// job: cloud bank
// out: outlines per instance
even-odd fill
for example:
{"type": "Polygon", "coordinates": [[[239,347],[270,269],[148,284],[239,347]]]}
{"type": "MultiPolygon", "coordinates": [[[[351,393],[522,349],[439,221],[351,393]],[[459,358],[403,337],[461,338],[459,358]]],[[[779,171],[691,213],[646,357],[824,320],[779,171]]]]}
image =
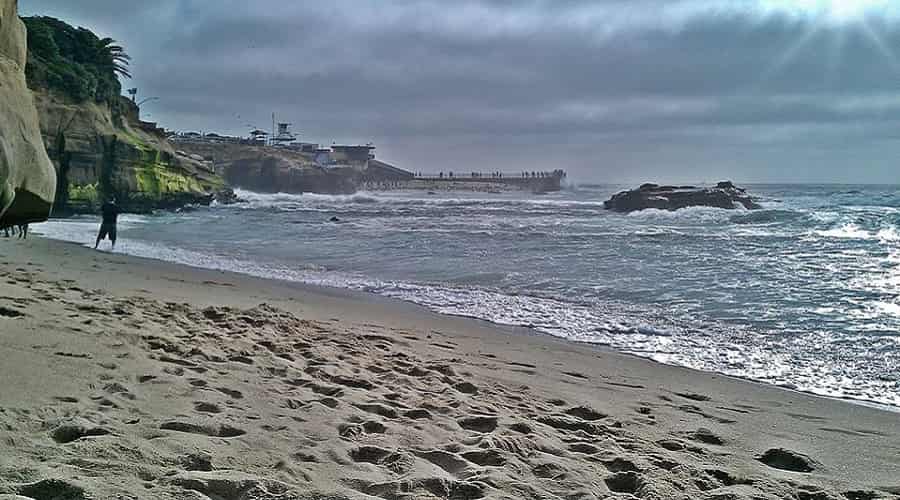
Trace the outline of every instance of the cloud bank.
{"type": "Polygon", "coordinates": [[[828,0],[668,1],[495,0],[299,1],[174,0],[128,4],[112,0],[21,0],[20,9],[26,14],[52,15],[120,40],[133,56],[134,84],[144,96],[160,96],[143,111],[168,128],[242,134],[252,126],[268,127],[272,112],[295,125],[305,141],[377,142],[379,157],[417,171],[566,168],[576,180],[613,182],[734,180],[772,182],[896,182],[900,149],[900,9],[880,0],[870,0],[853,9],[828,0]]]}

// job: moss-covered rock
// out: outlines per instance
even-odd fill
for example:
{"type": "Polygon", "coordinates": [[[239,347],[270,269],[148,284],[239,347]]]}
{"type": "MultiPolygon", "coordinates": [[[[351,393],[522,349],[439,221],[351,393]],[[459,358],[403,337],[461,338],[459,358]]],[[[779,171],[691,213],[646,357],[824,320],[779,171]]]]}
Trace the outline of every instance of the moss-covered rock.
{"type": "MultiPolygon", "coordinates": [[[[209,204],[217,192],[225,189],[225,182],[213,169],[211,165],[178,154],[165,139],[142,130],[126,116],[116,114],[114,108],[103,103],[88,102],[76,103],[62,96],[39,90],[36,95],[43,138],[59,176],[60,187],[57,191],[57,209],[63,212],[95,212],[106,197],[115,196],[125,211],[139,212],[175,208],[189,204],[209,204]]],[[[122,108],[129,103],[121,103],[122,108]]]]}
{"type": "Polygon", "coordinates": [[[87,184],[82,186],[72,185],[68,185],[68,198],[70,203],[76,203],[88,207],[99,206],[101,198],[99,191],[98,184],[87,184]]]}

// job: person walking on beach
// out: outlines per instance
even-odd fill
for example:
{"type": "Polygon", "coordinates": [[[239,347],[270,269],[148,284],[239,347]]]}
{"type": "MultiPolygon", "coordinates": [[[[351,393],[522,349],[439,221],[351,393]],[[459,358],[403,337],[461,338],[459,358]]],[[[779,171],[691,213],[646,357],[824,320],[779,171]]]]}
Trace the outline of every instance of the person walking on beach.
{"type": "Polygon", "coordinates": [[[94,248],[97,249],[101,241],[108,236],[114,249],[117,236],[117,218],[120,212],[119,208],[116,204],[115,198],[111,198],[101,206],[102,221],[94,248]]]}

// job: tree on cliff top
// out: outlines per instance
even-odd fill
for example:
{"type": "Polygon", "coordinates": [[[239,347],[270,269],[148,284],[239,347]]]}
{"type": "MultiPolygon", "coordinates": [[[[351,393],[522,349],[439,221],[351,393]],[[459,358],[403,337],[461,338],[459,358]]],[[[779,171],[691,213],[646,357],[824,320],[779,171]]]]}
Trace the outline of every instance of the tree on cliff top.
{"type": "Polygon", "coordinates": [[[123,47],[116,45],[116,41],[110,38],[103,38],[98,45],[98,58],[103,61],[105,67],[112,68],[114,73],[125,78],[131,78],[132,76],[128,67],[132,58],[125,53],[123,47]]]}
{"type": "Polygon", "coordinates": [[[119,76],[131,78],[128,66],[131,60],[122,47],[109,37],[101,39],[85,28],[76,28],[53,17],[25,17],[24,21],[28,32],[28,59],[25,72],[31,89],[47,89],[55,91],[78,102],[90,100],[113,103],[122,94],[119,76]]]}

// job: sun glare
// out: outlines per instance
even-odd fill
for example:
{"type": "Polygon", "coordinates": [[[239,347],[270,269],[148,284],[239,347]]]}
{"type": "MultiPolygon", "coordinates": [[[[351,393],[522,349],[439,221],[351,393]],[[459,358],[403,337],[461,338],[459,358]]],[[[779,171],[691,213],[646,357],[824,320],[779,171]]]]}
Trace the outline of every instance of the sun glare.
{"type": "Polygon", "coordinates": [[[787,12],[792,14],[822,17],[834,22],[847,22],[860,20],[870,15],[876,15],[883,13],[891,7],[892,0],[762,0],[762,6],[768,10],[787,12]]]}
{"type": "Polygon", "coordinates": [[[862,36],[896,74],[900,77],[900,58],[882,32],[881,23],[873,22],[877,18],[895,21],[900,20],[900,0],[758,0],[757,7],[764,12],[774,14],[785,14],[808,20],[807,29],[790,45],[784,48],[780,56],[772,60],[769,66],[762,72],[756,85],[764,85],[796,62],[801,53],[809,47],[820,35],[832,38],[832,43],[819,48],[827,59],[827,81],[833,81],[838,74],[843,55],[843,48],[847,37],[856,34],[862,36]]]}

